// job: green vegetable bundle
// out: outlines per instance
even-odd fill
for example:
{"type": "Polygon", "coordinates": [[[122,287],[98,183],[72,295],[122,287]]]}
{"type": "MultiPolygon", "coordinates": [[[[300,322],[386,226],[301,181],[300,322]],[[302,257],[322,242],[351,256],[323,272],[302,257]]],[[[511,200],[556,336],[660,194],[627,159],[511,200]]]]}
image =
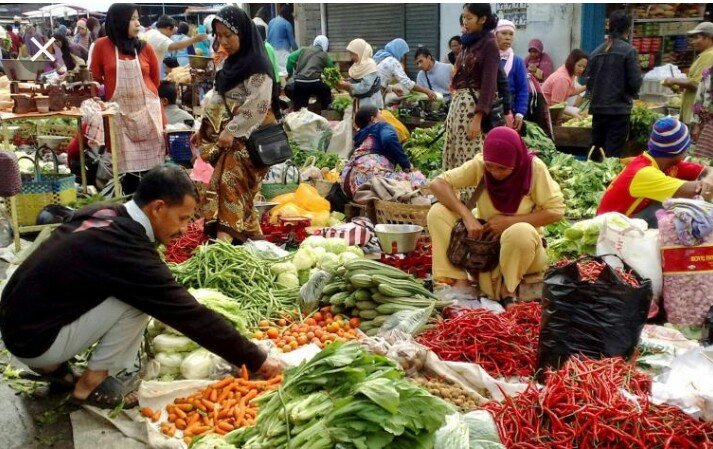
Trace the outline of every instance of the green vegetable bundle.
{"type": "Polygon", "coordinates": [[[335,99],[332,103],[331,108],[336,112],[342,117],[344,116],[344,113],[347,108],[352,106],[352,99],[345,97],[341,97],[335,99]]]}
{"type": "Polygon", "coordinates": [[[445,141],[444,135],[438,137],[443,130],[443,125],[440,124],[431,128],[415,128],[408,141],[404,144],[404,148],[413,166],[420,171],[430,179],[442,172],[442,164],[443,152],[445,141]]]}
{"type": "Polygon", "coordinates": [[[446,415],[454,410],[442,400],[431,395],[422,388],[404,378],[404,374],[386,357],[370,354],[354,342],[344,343],[337,342],[330,345],[309,362],[287,371],[281,387],[255,400],[260,406],[255,426],[242,428],[226,435],[226,441],[242,449],[425,449],[434,448],[435,433],[444,423],[446,415]]]}
{"type": "Polygon", "coordinates": [[[322,79],[325,84],[331,89],[336,88],[338,84],[342,79],[341,73],[337,67],[326,67],[322,73],[322,79]]]}
{"type": "Polygon", "coordinates": [[[575,220],[587,219],[594,216],[602,195],[610,183],[624,167],[617,158],[607,158],[602,164],[589,161],[581,161],[569,154],[559,152],[556,148],[554,143],[539,126],[531,122],[526,122],[526,134],[523,138],[528,148],[537,151],[539,158],[545,162],[553,179],[559,184],[564,196],[566,208],[565,215],[569,218],[575,220]]]}
{"type": "Polygon", "coordinates": [[[634,140],[641,150],[645,149],[651,133],[655,121],[662,117],[662,114],[653,111],[645,107],[639,106],[634,106],[630,118],[630,140],[634,140]]]}
{"type": "Polygon", "coordinates": [[[596,251],[596,246],[603,222],[601,216],[588,220],[581,221],[563,230],[562,237],[548,242],[548,255],[551,261],[557,261],[563,258],[577,258],[582,255],[595,255],[596,251]]]}
{"type": "Polygon", "coordinates": [[[416,332],[423,327],[435,308],[444,308],[448,303],[435,300],[435,296],[418,281],[411,276],[396,268],[375,261],[363,259],[356,259],[345,262],[342,268],[337,269],[337,274],[330,283],[325,286],[322,292],[322,302],[330,304],[335,312],[346,313],[359,317],[361,321],[360,330],[371,336],[375,335],[381,327],[387,323],[391,317],[397,314],[401,317],[394,325],[401,325],[410,332],[416,332]],[[428,313],[420,314],[413,313],[428,309],[428,313]],[[416,323],[406,323],[410,319],[414,319],[416,323]]]}
{"type": "Polygon", "coordinates": [[[285,288],[275,283],[270,267],[275,262],[258,258],[243,248],[221,241],[199,246],[192,258],[181,264],[168,264],[178,282],[188,288],[208,288],[215,289],[236,301],[245,315],[245,324],[251,329],[256,328],[261,319],[279,319],[282,313],[295,308],[298,302],[298,289],[285,288]]]}
{"type": "Polygon", "coordinates": [[[321,151],[311,151],[302,149],[294,140],[290,139],[290,145],[294,154],[291,159],[294,165],[301,168],[306,162],[308,158],[313,157],[316,159],[315,166],[320,169],[324,168],[333,169],[339,164],[340,160],[336,154],[329,153],[325,153],[321,151]]]}

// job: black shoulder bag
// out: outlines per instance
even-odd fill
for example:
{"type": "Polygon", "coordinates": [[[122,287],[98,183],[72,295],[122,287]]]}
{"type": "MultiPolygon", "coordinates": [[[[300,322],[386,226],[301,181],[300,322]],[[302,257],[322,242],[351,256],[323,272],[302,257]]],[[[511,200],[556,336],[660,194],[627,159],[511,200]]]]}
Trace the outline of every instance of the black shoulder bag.
{"type": "Polygon", "coordinates": [[[258,167],[267,167],[285,162],[293,156],[292,148],[289,143],[289,139],[284,129],[282,122],[282,113],[279,106],[279,100],[273,91],[272,108],[278,123],[264,125],[255,130],[246,141],[246,148],[250,158],[254,165],[258,167]]]}

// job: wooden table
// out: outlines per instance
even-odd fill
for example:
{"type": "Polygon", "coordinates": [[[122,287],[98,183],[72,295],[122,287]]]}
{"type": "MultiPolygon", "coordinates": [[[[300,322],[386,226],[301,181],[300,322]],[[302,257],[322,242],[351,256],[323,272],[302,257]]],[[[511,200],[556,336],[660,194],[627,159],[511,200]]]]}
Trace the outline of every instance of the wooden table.
{"type": "MultiPolygon", "coordinates": [[[[83,137],[82,126],[82,113],[76,109],[71,110],[43,113],[36,113],[18,114],[7,112],[0,112],[0,122],[2,137],[2,150],[10,152],[10,140],[8,124],[14,121],[23,120],[35,121],[52,118],[76,119],[78,134],[83,137]]],[[[121,144],[116,132],[115,113],[106,111],[101,115],[108,120],[110,138],[112,149],[112,167],[115,198],[121,198],[118,168],[118,156],[121,144]]],[[[17,211],[17,198],[13,196],[10,200],[10,211],[16,252],[20,250],[20,234],[40,231],[48,226],[57,226],[51,225],[19,226],[17,211]]],[[[87,194],[87,181],[84,148],[84,138],[79,138],[79,145],[82,191],[87,194]]]]}

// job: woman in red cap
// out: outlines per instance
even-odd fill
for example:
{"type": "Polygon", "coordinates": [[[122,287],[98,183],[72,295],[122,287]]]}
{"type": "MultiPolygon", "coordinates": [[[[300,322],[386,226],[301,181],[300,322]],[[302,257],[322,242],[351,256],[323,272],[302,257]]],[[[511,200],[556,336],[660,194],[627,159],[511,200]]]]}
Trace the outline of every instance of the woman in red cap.
{"type": "Polygon", "coordinates": [[[527,149],[519,134],[511,128],[499,127],[488,133],[484,141],[483,152],[461,166],[440,175],[431,185],[432,192],[440,201],[431,208],[428,217],[428,225],[433,245],[433,275],[435,280],[453,284],[457,287],[469,287],[468,273],[450,263],[446,254],[452,230],[458,219],[462,219],[471,238],[489,237],[500,239],[501,248],[498,266],[493,271],[479,273],[478,282],[480,290],[492,299],[503,300],[516,297],[518,286],[525,275],[542,272],[547,267],[547,257],[542,241],[542,227],[561,220],[565,209],[563,196],[559,186],[551,177],[545,164],[527,149]],[[474,212],[461,201],[455,190],[476,187],[474,212]],[[477,219],[486,221],[483,226],[477,219]]]}

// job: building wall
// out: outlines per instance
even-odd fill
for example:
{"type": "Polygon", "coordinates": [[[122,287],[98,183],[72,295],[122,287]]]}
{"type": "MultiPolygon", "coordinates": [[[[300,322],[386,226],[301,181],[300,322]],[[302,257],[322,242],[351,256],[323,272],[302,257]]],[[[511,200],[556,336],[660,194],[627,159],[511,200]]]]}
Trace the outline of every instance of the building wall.
{"type": "Polygon", "coordinates": [[[311,45],[317,35],[321,34],[321,26],[320,3],[295,3],[295,34],[296,40],[299,46],[311,45]]]}
{"type": "MultiPolygon", "coordinates": [[[[571,50],[580,46],[581,24],[581,4],[528,3],[528,22],[526,28],[519,28],[515,38],[514,51],[519,55],[525,57],[527,53],[527,43],[533,38],[538,38],[543,41],[545,50],[553,59],[556,67],[562,64],[571,50]]],[[[440,40],[442,60],[448,52],[447,45],[449,38],[460,33],[459,19],[462,9],[462,3],[450,4],[441,4],[441,36],[440,40]]]]}

